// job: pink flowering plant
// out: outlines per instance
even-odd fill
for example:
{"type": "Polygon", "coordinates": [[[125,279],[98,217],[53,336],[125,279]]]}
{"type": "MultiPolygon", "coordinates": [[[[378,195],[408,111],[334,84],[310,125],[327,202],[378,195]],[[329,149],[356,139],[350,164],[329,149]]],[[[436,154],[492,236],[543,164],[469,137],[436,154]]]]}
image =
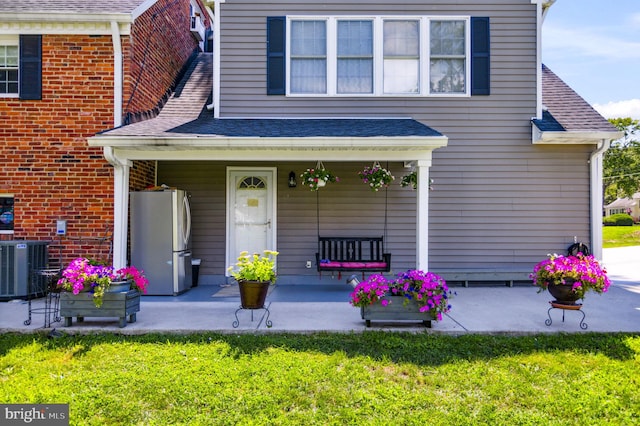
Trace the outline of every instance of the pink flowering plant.
{"type": "Polygon", "coordinates": [[[380,166],[379,162],[375,162],[371,167],[367,166],[361,171],[358,174],[365,184],[369,185],[371,190],[376,192],[383,188],[388,187],[389,185],[395,178],[388,170],[380,166]]]}
{"type": "Polygon", "coordinates": [[[113,267],[105,265],[92,259],[86,258],[76,258],[62,272],[61,277],[56,284],[59,289],[71,292],[75,294],[82,292],[92,292],[95,306],[98,307],[102,306],[103,298],[105,292],[114,282],[125,281],[130,281],[130,288],[146,293],[148,282],[142,271],[138,270],[135,266],[131,266],[114,271],[113,267]]]}
{"type": "Polygon", "coordinates": [[[451,308],[450,301],[451,293],[444,279],[436,274],[419,270],[409,270],[405,273],[400,273],[395,280],[389,281],[380,274],[373,274],[365,281],[358,283],[351,294],[351,304],[356,307],[365,307],[379,302],[383,307],[392,303],[392,296],[402,296],[405,306],[412,300],[416,302],[419,307],[420,312],[428,312],[438,320],[442,320],[442,314],[448,312],[451,308]]]}
{"type": "Polygon", "coordinates": [[[606,292],[610,286],[611,282],[607,275],[606,269],[600,265],[596,258],[592,255],[585,255],[580,252],[575,255],[563,256],[565,255],[550,254],[548,258],[536,264],[530,277],[540,292],[547,290],[550,283],[567,285],[571,283],[573,292],[582,300],[588,291],[594,291],[598,293],[606,292]]]}
{"type": "Polygon", "coordinates": [[[357,284],[350,296],[351,298],[350,304],[355,307],[362,307],[371,305],[378,302],[385,306],[389,305],[389,300],[384,298],[389,291],[389,283],[383,275],[379,274],[372,274],[364,281],[357,284]]]}

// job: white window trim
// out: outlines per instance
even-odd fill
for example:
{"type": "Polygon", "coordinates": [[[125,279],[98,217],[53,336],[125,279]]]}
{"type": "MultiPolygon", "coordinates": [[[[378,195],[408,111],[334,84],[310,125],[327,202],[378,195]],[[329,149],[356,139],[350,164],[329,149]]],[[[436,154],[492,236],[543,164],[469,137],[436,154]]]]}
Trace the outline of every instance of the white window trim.
{"type": "Polygon", "coordinates": [[[291,97],[433,97],[462,98],[471,96],[471,61],[470,16],[419,16],[397,15],[371,16],[367,15],[353,16],[349,15],[341,16],[325,16],[291,15],[286,17],[286,96],[291,97]],[[373,61],[373,93],[369,94],[357,93],[337,93],[337,24],[338,20],[373,20],[373,29],[374,41],[373,50],[374,54],[373,61]],[[384,20],[413,20],[419,22],[420,51],[419,66],[419,83],[420,89],[418,93],[384,93],[383,83],[384,79],[383,24],[384,20]],[[290,87],[291,77],[290,73],[291,67],[291,21],[302,21],[300,20],[317,21],[325,21],[327,34],[327,93],[291,93],[290,87]],[[447,21],[445,20],[465,21],[465,93],[430,93],[430,47],[429,38],[431,21],[447,21]]]}
{"type": "MultiPolygon", "coordinates": [[[[15,46],[19,48],[19,39],[18,35],[0,35],[0,45],[5,46],[15,46]]],[[[18,93],[0,93],[0,98],[19,98],[19,90],[18,93]]],[[[18,74],[20,79],[20,67],[18,63],[18,74]]],[[[18,61],[20,58],[18,55],[18,61]]]]}

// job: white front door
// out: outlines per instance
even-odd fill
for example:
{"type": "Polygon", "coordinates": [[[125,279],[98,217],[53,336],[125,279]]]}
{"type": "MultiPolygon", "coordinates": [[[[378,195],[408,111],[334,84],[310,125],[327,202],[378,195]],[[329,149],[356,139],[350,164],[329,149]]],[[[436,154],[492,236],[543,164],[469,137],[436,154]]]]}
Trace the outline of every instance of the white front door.
{"type": "Polygon", "coordinates": [[[276,194],[276,187],[275,182],[276,168],[247,168],[227,167],[227,174],[228,189],[227,204],[228,208],[227,213],[228,232],[227,247],[227,266],[234,265],[240,252],[245,251],[262,254],[264,250],[276,250],[275,198],[276,194]]]}

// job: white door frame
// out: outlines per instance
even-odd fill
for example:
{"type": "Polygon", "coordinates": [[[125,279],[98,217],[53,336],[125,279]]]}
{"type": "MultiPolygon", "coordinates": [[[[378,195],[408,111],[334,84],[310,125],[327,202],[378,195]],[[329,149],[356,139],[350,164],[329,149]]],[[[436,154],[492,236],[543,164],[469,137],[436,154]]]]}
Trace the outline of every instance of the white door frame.
{"type": "Polygon", "coordinates": [[[269,219],[271,223],[270,231],[270,235],[267,239],[272,241],[272,247],[268,249],[277,251],[277,167],[249,167],[227,166],[226,171],[226,230],[225,257],[226,261],[225,276],[229,277],[231,273],[226,269],[230,266],[235,265],[239,253],[231,253],[231,239],[235,237],[232,231],[232,217],[234,209],[232,206],[233,200],[231,199],[232,191],[231,185],[235,185],[231,178],[232,172],[246,172],[247,175],[258,173],[266,173],[271,174],[270,182],[268,181],[267,195],[269,204],[268,211],[269,219]]]}

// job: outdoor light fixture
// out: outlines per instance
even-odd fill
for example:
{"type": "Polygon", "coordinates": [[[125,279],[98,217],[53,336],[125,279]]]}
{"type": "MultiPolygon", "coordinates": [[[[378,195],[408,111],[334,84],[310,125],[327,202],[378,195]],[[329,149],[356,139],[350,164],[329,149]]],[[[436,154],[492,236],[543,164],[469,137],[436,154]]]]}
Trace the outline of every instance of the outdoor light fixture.
{"type": "Polygon", "coordinates": [[[288,185],[290,188],[294,188],[297,187],[296,175],[294,171],[291,171],[289,174],[288,181],[288,185]]]}

